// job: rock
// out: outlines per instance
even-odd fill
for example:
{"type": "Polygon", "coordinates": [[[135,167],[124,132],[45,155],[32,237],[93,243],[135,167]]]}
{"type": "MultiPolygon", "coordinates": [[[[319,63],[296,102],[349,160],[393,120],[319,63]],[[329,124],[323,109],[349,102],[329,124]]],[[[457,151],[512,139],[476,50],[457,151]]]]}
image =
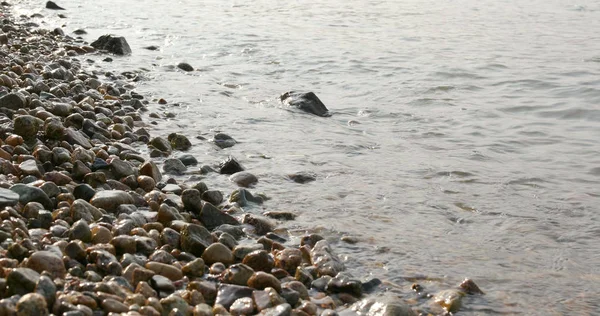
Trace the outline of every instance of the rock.
{"type": "Polygon", "coordinates": [[[187,72],[194,71],[194,69],[190,64],[183,62],[182,62],[178,64],[177,67],[182,70],[187,71],[187,72]]]}
{"type": "Polygon", "coordinates": [[[315,181],[316,179],[316,174],[309,172],[299,172],[295,173],[286,175],[289,179],[297,183],[303,184],[309,182],[315,181]]]}
{"type": "Polygon", "coordinates": [[[344,267],[341,261],[337,256],[332,253],[331,248],[329,244],[326,240],[320,240],[314,246],[310,253],[311,259],[316,268],[318,277],[325,275],[334,276],[344,269],[344,267]]]}
{"type": "Polygon", "coordinates": [[[65,130],[65,128],[62,123],[60,119],[56,117],[50,117],[45,120],[44,125],[44,133],[46,137],[47,138],[57,140],[62,140],[64,136],[65,130]]]}
{"type": "Polygon", "coordinates": [[[208,246],[204,251],[202,255],[202,258],[206,264],[210,265],[214,263],[218,262],[222,263],[226,265],[232,264],[234,261],[234,257],[232,251],[226,246],[218,242],[216,242],[208,246]]]}
{"type": "Polygon", "coordinates": [[[235,183],[239,186],[244,187],[248,187],[258,182],[258,178],[254,175],[246,171],[241,171],[233,174],[229,177],[229,180],[235,183]]]}
{"type": "Polygon", "coordinates": [[[47,1],[46,3],[46,7],[47,9],[56,10],[65,10],[65,9],[57,5],[55,2],[51,1],[47,1]]]}
{"type": "Polygon", "coordinates": [[[149,143],[150,145],[159,150],[166,153],[171,153],[172,149],[171,143],[163,138],[161,137],[157,137],[152,139],[149,143]]]}
{"type": "Polygon", "coordinates": [[[362,283],[357,280],[352,280],[339,274],[334,277],[330,279],[325,288],[326,292],[331,294],[346,293],[352,295],[359,298],[362,294],[362,283]]]}
{"type": "Polygon", "coordinates": [[[188,313],[189,306],[187,302],[180,296],[176,294],[172,294],[167,297],[159,301],[164,311],[172,311],[176,309],[184,313],[181,315],[187,315],[188,313]]]}
{"type": "Polygon", "coordinates": [[[74,145],[78,145],[86,149],[88,149],[92,148],[92,144],[90,143],[89,139],[84,136],[81,132],[70,127],[65,129],[65,131],[64,140],[68,142],[69,144],[74,145]]]}
{"type": "Polygon", "coordinates": [[[175,281],[180,280],[183,276],[182,270],[168,264],[167,264],[156,262],[148,262],[145,267],[148,269],[153,271],[158,274],[168,278],[169,279],[173,281],[175,281]]]}
{"type": "Polygon", "coordinates": [[[91,242],[92,238],[92,233],[89,226],[86,221],[82,219],[74,223],[69,234],[69,238],[72,240],[80,240],[84,242],[91,242]]]}
{"type": "Polygon", "coordinates": [[[405,303],[390,295],[381,295],[376,298],[367,298],[354,304],[340,313],[340,316],[347,316],[359,314],[359,315],[372,316],[416,316],[417,314],[405,303]]]}
{"type": "Polygon", "coordinates": [[[192,155],[188,154],[183,154],[185,155],[178,156],[177,159],[179,159],[184,165],[189,166],[197,165],[198,163],[197,159],[192,155]]]}
{"type": "Polygon", "coordinates": [[[47,271],[51,274],[53,278],[63,278],[66,273],[66,269],[61,257],[60,257],[53,252],[47,251],[36,251],[28,258],[26,267],[31,269],[41,274],[43,271],[47,271]]]}
{"type": "Polygon", "coordinates": [[[245,286],[241,286],[228,284],[220,284],[218,288],[215,304],[223,305],[228,310],[234,302],[238,299],[244,297],[251,297],[252,295],[253,289],[245,286]]]}
{"type": "Polygon", "coordinates": [[[150,161],[145,161],[140,167],[140,172],[139,170],[140,175],[144,175],[147,176],[152,177],[156,183],[160,182],[162,179],[162,175],[158,167],[154,162],[150,161]]]}
{"type": "Polygon", "coordinates": [[[97,49],[105,50],[111,53],[118,55],[130,55],[132,52],[130,47],[124,37],[115,36],[111,35],[102,35],[95,41],[90,44],[93,47],[97,49]]]}
{"type": "Polygon", "coordinates": [[[24,295],[33,292],[40,277],[39,273],[31,269],[27,268],[16,268],[9,272],[6,281],[7,291],[9,295],[24,295]]]}
{"type": "Polygon", "coordinates": [[[35,293],[42,295],[45,299],[48,306],[52,306],[55,301],[57,289],[56,286],[50,277],[44,275],[40,276],[35,286],[35,293]]]}
{"type": "Polygon", "coordinates": [[[219,173],[223,174],[227,174],[231,175],[237,172],[244,171],[244,169],[240,164],[234,157],[230,156],[228,158],[220,163],[219,169],[219,173]]]}
{"type": "Polygon", "coordinates": [[[191,143],[186,136],[176,133],[172,133],[168,135],[168,140],[170,143],[172,148],[176,150],[184,151],[189,149],[192,145],[191,143]]]}
{"type": "Polygon", "coordinates": [[[181,197],[184,208],[189,211],[196,214],[200,213],[202,209],[202,195],[199,190],[193,189],[187,189],[182,192],[181,197]]]}
{"type": "MultiPolygon", "coordinates": [[[[278,316],[284,316],[291,315],[292,309],[292,308],[288,303],[285,303],[278,305],[275,307],[266,309],[262,311],[259,315],[278,316]]],[[[320,314],[323,315],[325,314],[320,314]]]]}
{"type": "Polygon", "coordinates": [[[187,167],[179,160],[174,158],[169,158],[164,161],[163,166],[163,171],[168,174],[172,174],[179,175],[183,174],[187,171],[187,167]]]}
{"type": "Polygon", "coordinates": [[[54,206],[52,202],[45,192],[39,188],[22,184],[16,184],[12,186],[11,185],[10,190],[18,194],[19,196],[19,202],[24,205],[30,202],[38,202],[42,204],[46,210],[54,210],[53,205],[54,206]]]}
{"type": "Polygon", "coordinates": [[[22,94],[18,93],[10,93],[0,97],[0,108],[10,109],[11,110],[15,111],[20,109],[25,108],[27,103],[25,98],[22,94]]]}
{"type": "Polygon", "coordinates": [[[14,131],[16,135],[22,136],[25,141],[31,140],[36,138],[38,132],[41,126],[43,126],[43,121],[33,116],[29,115],[20,115],[13,120],[14,124],[14,131]]]}
{"type": "Polygon", "coordinates": [[[249,280],[254,273],[253,269],[247,265],[243,264],[233,264],[223,272],[222,277],[222,282],[224,283],[247,286],[249,280]]]}
{"type": "Polygon", "coordinates": [[[275,289],[277,292],[281,292],[281,282],[271,274],[261,271],[259,271],[254,273],[254,274],[248,281],[248,286],[259,290],[262,290],[268,287],[275,289]]]}
{"type": "Polygon", "coordinates": [[[28,316],[32,315],[39,316],[45,316],[49,315],[47,304],[45,299],[42,295],[35,293],[29,293],[20,298],[16,306],[17,313],[15,314],[18,316],[28,316]]]}
{"type": "Polygon", "coordinates": [[[241,207],[247,206],[250,202],[252,203],[261,204],[264,202],[263,198],[259,196],[255,196],[249,191],[243,188],[240,188],[235,190],[231,193],[229,198],[229,202],[233,203],[235,202],[241,207]]]}
{"type": "MultiPolygon", "coordinates": [[[[52,171],[50,172],[46,172],[43,177],[44,181],[49,181],[53,183],[58,186],[63,186],[69,184],[72,180],[70,177],[61,172],[56,171],[52,171]]],[[[39,172],[39,169],[36,164],[36,168],[39,172]]],[[[48,193],[47,191],[44,192],[48,193]]]]}
{"type": "Polygon", "coordinates": [[[31,159],[25,161],[20,164],[19,163],[19,168],[21,171],[22,175],[29,176],[27,175],[33,176],[39,179],[42,175],[35,160],[31,159]]]}
{"type": "Polygon", "coordinates": [[[181,249],[186,252],[190,253],[198,257],[201,257],[206,248],[209,247],[212,242],[212,236],[210,232],[204,227],[199,225],[194,224],[190,224],[181,229],[181,249]]]}
{"type": "Polygon", "coordinates": [[[243,259],[242,263],[247,265],[256,271],[263,271],[269,273],[273,269],[274,265],[274,260],[272,256],[268,252],[264,250],[256,250],[247,254],[243,259]]]}
{"type": "Polygon", "coordinates": [[[134,204],[134,200],[132,196],[126,192],[117,190],[105,190],[103,191],[98,191],[91,200],[90,204],[97,208],[101,208],[109,212],[114,212],[119,205],[124,204],[134,204]]]}
{"type": "Polygon", "coordinates": [[[232,147],[237,143],[232,137],[226,134],[222,133],[219,133],[215,134],[212,140],[215,145],[222,149],[232,147]]]}
{"type": "Polygon", "coordinates": [[[293,212],[281,211],[268,211],[263,213],[264,216],[275,219],[280,220],[293,220],[296,218],[296,214],[292,213],[293,212]]]}
{"type": "Polygon", "coordinates": [[[231,305],[230,309],[230,313],[233,315],[253,315],[254,313],[254,303],[252,298],[250,297],[243,297],[238,299],[231,305]]]}
{"type": "Polygon", "coordinates": [[[478,294],[484,294],[484,293],[472,280],[467,278],[459,285],[459,288],[463,290],[466,293],[471,295],[478,294]]]}
{"type": "Polygon", "coordinates": [[[454,289],[450,289],[448,290],[444,290],[436,294],[433,299],[434,303],[444,308],[447,312],[451,313],[455,313],[461,308],[462,304],[462,299],[465,294],[464,292],[454,289]]]}
{"type": "Polygon", "coordinates": [[[209,229],[211,230],[215,228],[224,224],[235,225],[239,225],[239,222],[235,218],[228,214],[220,211],[220,210],[210,203],[204,201],[199,218],[202,223],[209,229]]]}
{"type": "Polygon", "coordinates": [[[331,116],[331,115],[326,107],[321,101],[313,92],[301,93],[290,91],[292,92],[287,92],[281,95],[280,99],[283,104],[297,108],[308,113],[323,117],[327,117],[331,116]]]}
{"type": "Polygon", "coordinates": [[[204,200],[214,205],[216,205],[220,204],[223,200],[223,194],[218,190],[208,190],[203,193],[202,194],[202,200],[204,200]]]}
{"type": "Polygon", "coordinates": [[[205,263],[203,259],[199,258],[197,258],[188,263],[182,267],[181,271],[186,275],[193,277],[200,277],[204,275],[205,265],[205,263]]]}
{"type": "Polygon", "coordinates": [[[101,306],[104,311],[108,313],[125,313],[129,311],[129,310],[128,306],[121,302],[115,299],[109,298],[102,300],[101,306]]]}
{"type": "Polygon", "coordinates": [[[113,159],[110,164],[111,169],[116,178],[119,179],[132,175],[135,175],[135,170],[133,165],[127,161],[125,161],[118,159],[113,159]]]}
{"type": "Polygon", "coordinates": [[[4,209],[7,206],[12,206],[16,205],[19,201],[20,196],[19,195],[19,194],[11,190],[3,188],[0,188],[0,209],[4,209]]]}

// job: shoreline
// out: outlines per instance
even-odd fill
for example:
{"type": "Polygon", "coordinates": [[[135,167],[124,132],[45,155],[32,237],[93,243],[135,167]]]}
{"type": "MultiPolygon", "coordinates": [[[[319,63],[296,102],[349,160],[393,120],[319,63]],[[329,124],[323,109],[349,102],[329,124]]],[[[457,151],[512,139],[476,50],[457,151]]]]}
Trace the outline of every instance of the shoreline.
{"type": "MultiPolygon", "coordinates": [[[[264,198],[245,189],[253,183],[252,175],[225,157],[220,173],[243,185],[227,197],[200,181],[190,186],[174,180],[194,161],[188,156],[185,163],[172,153],[183,153],[191,144],[184,134],[152,137],[142,121],[142,112],[148,103],[123,76],[107,83],[100,81],[97,76],[85,73],[83,64],[71,58],[85,58],[84,53],[94,53],[90,46],[67,41],[59,31],[28,31],[24,26],[11,23],[3,26],[7,37],[1,52],[24,59],[7,67],[14,75],[0,76],[8,91],[0,97],[0,104],[11,104],[1,122],[14,126],[3,131],[2,165],[4,177],[2,187],[18,194],[18,199],[2,189],[2,195],[8,201],[0,215],[3,220],[12,223],[12,234],[7,231],[2,246],[8,245],[0,263],[4,273],[6,294],[0,302],[0,309],[19,312],[26,308],[37,308],[26,313],[44,313],[44,302],[47,310],[56,314],[74,311],[84,315],[109,312],[148,315],[207,315],[213,313],[252,314],[256,313],[326,315],[352,312],[363,297],[367,313],[375,302],[362,294],[377,288],[378,280],[363,282],[337,273],[343,270],[342,264],[323,237],[316,235],[304,236],[300,245],[286,246],[286,238],[273,233],[274,222],[257,214],[243,213],[243,203],[269,203],[264,198]],[[29,61],[26,56],[37,52],[50,53],[50,57],[29,61]],[[150,143],[148,158],[135,149],[144,147],[150,143]],[[150,157],[165,157],[161,169],[150,157]],[[47,50],[35,46],[36,40],[50,44],[47,50]],[[26,45],[17,42],[17,34],[29,40],[26,45]],[[24,88],[29,95],[20,96],[14,92],[24,88]],[[53,55],[62,46],[65,56],[53,55]],[[248,227],[261,234],[248,236],[248,227]],[[16,288],[25,279],[28,287],[16,288]]],[[[407,305],[396,300],[384,306],[395,306],[407,315],[414,313],[407,305]]],[[[294,217],[291,213],[271,213],[277,217],[294,217]]],[[[4,18],[11,14],[3,11],[4,18]]]]}

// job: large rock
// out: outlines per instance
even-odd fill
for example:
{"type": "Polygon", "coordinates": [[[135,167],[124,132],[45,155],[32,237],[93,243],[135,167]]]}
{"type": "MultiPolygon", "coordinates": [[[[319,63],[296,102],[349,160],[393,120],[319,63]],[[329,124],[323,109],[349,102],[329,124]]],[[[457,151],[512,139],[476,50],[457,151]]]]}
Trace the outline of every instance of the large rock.
{"type": "Polygon", "coordinates": [[[124,191],[116,190],[106,190],[97,192],[91,200],[90,204],[98,208],[101,208],[109,212],[114,212],[119,205],[126,204],[134,204],[134,200],[132,196],[128,193],[124,191]]]}
{"type": "Polygon", "coordinates": [[[91,46],[97,49],[104,50],[117,55],[130,55],[132,52],[130,47],[124,37],[109,35],[100,36],[96,41],[91,43],[91,46]]]}
{"type": "Polygon", "coordinates": [[[331,116],[329,111],[319,98],[312,92],[302,93],[291,91],[283,94],[280,98],[282,103],[289,106],[295,107],[301,110],[318,116],[325,117],[331,116]]]}
{"type": "Polygon", "coordinates": [[[25,98],[22,94],[18,93],[10,93],[1,97],[0,98],[0,108],[4,108],[12,110],[17,110],[25,107],[27,103],[25,98]]]}
{"type": "Polygon", "coordinates": [[[201,212],[199,217],[201,222],[209,229],[211,230],[215,228],[224,224],[236,225],[240,224],[235,218],[228,214],[221,211],[210,203],[204,202],[201,212]]]}
{"type": "Polygon", "coordinates": [[[20,195],[15,192],[8,189],[2,188],[0,188],[0,209],[4,209],[4,207],[8,206],[12,206],[16,205],[19,201],[20,195]]]}
{"type": "Polygon", "coordinates": [[[39,273],[46,271],[50,273],[53,278],[62,278],[66,275],[66,270],[63,262],[61,257],[54,253],[49,251],[37,251],[30,256],[27,262],[27,267],[39,273]]]}
{"type": "Polygon", "coordinates": [[[189,224],[182,229],[180,238],[181,246],[182,250],[190,253],[198,257],[201,257],[205,249],[211,245],[213,239],[211,233],[204,227],[199,225],[193,224],[189,224]]]}
{"type": "Polygon", "coordinates": [[[30,202],[38,202],[42,204],[46,210],[53,210],[53,203],[45,192],[40,188],[27,185],[23,184],[16,184],[12,186],[11,185],[10,190],[18,194],[19,196],[19,202],[24,205],[30,202]]]}
{"type": "Polygon", "coordinates": [[[18,268],[11,270],[6,279],[7,293],[8,291],[9,296],[17,294],[20,295],[24,295],[28,293],[33,292],[40,277],[39,273],[29,268],[18,268]]]}

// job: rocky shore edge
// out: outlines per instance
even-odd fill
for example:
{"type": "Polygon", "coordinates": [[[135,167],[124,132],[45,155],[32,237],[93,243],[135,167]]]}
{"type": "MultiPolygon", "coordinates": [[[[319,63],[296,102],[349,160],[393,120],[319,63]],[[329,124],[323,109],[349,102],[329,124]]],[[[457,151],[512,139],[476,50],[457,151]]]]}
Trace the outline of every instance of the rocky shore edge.
{"type": "MultiPolygon", "coordinates": [[[[248,190],[258,179],[231,157],[226,157],[217,167],[201,166],[201,172],[220,172],[241,187],[227,196],[199,181],[193,184],[180,183],[175,179],[197,162],[192,155],[181,154],[192,146],[184,134],[173,133],[165,137],[152,137],[142,118],[149,104],[145,97],[135,92],[136,73],[115,74],[87,71],[85,55],[99,53],[94,47],[64,34],[62,29],[46,30],[22,17],[12,17],[8,3],[3,2],[0,38],[0,302],[0,315],[196,315],[418,315],[402,298],[381,294],[379,279],[360,281],[345,273],[343,264],[323,237],[316,234],[304,235],[296,245],[274,231],[277,221],[293,220],[295,214],[275,211],[258,214],[243,211],[247,205],[268,203],[266,196],[248,190]]],[[[463,296],[482,294],[476,284],[466,279],[459,287],[433,295],[427,295],[419,284],[413,285],[413,290],[447,312],[458,311],[463,296]]],[[[224,134],[217,134],[213,140],[220,147],[232,146],[236,141],[224,134]]],[[[305,174],[291,176],[294,181],[305,179],[305,174]]]]}

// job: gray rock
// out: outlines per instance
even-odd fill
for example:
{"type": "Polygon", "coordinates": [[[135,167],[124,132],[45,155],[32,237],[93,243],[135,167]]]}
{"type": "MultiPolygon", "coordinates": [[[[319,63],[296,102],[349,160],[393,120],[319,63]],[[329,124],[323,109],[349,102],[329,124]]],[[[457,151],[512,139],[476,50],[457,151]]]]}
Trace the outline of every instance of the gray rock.
{"type": "Polygon", "coordinates": [[[9,295],[24,295],[28,293],[33,292],[40,277],[39,273],[29,268],[16,268],[11,271],[8,275],[6,279],[6,283],[7,289],[9,295]]]}
{"type": "Polygon", "coordinates": [[[335,276],[344,269],[342,261],[333,253],[329,244],[326,240],[319,240],[314,246],[311,250],[310,255],[313,263],[314,262],[318,264],[315,264],[318,276],[322,276],[327,275],[331,276],[335,276]]]}
{"type": "Polygon", "coordinates": [[[33,176],[39,179],[42,175],[38,166],[36,162],[36,160],[31,159],[25,161],[20,164],[19,163],[19,168],[21,171],[23,175],[29,175],[33,176]]]}
{"type": "Polygon", "coordinates": [[[15,134],[22,136],[25,141],[30,140],[35,138],[39,130],[43,125],[43,121],[33,116],[29,115],[20,115],[14,119],[14,130],[15,134]]]}
{"type": "Polygon", "coordinates": [[[27,267],[39,273],[46,271],[50,273],[53,278],[63,278],[66,273],[66,269],[61,257],[55,253],[50,251],[36,251],[28,258],[27,263],[27,267]]]}
{"type": "Polygon", "coordinates": [[[168,174],[173,174],[180,175],[184,173],[187,169],[187,168],[180,160],[173,158],[169,158],[164,161],[163,166],[163,171],[168,174]]]}
{"type": "Polygon", "coordinates": [[[194,69],[190,64],[183,62],[182,62],[177,65],[177,67],[180,69],[189,72],[194,70],[194,69]]]}
{"type": "Polygon", "coordinates": [[[223,194],[218,190],[208,190],[203,193],[202,194],[202,199],[214,205],[216,205],[220,204],[223,200],[223,194]]]}
{"type": "Polygon", "coordinates": [[[151,140],[149,144],[153,146],[155,148],[163,152],[169,153],[172,151],[172,147],[169,141],[168,141],[161,137],[156,137],[151,140]]]}
{"type": "Polygon", "coordinates": [[[202,195],[199,190],[193,189],[187,189],[182,192],[181,197],[184,208],[189,211],[197,214],[201,212],[202,206],[202,195]]]}
{"type": "Polygon", "coordinates": [[[178,156],[177,159],[179,159],[184,165],[188,166],[197,165],[198,163],[197,159],[192,155],[188,154],[183,154],[185,155],[178,156]]]}
{"type": "Polygon", "coordinates": [[[126,192],[117,190],[106,190],[97,192],[91,200],[90,204],[98,208],[102,208],[109,212],[114,212],[119,205],[124,204],[134,204],[134,200],[132,196],[126,192]]]}
{"type": "Polygon", "coordinates": [[[42,204],[46,210],[53,210],[53,203],[44,191],[37,187],[30,186],[22,184],[16,184],[12,186],[11,185],[10,190],[18,194],[19,196],[19,200],[23,205],[29,202],[38,202],[42,204]]]}
{"type": "Polygon", "coordinates": [[[27,107],[26,106],[26,100],[24,96],[22,94],[18,93],[10,93],[1,97],[0,98],[0,108],[4,108],[12,110],[16,110],[27,107]]]}
{"type": "Polygon", "coordinates": [[[237,143],[232,137],[226,134],[222,133],[219,133],[215,134],[212,140],[215,145],[222,149],[232,147],[237,143]]]}
{"type": "Polygon", "coordinates": [[[72,128],[69,128],[65,129],[65,136],[64,138],[69,144],[74,145],[78,145],[86,149],[88,149],[92,148],[92,144],[90,143],[89,139],[84,136],[81,132],[72,128]]]}
{"type": "Polygon", "coordinates": [[[50,277],[43,275],[45,276],[40,276],[35,286],[35,293],[42,295],[45,299],[49,306],[53,306],[55,299],[57,290],[56,286],[50,277]]]}
{"type": "Polygon", "coordinates": [[[217,295],[215,302],[215,304],[219,304],[223,306],[228,310],[234,302],[238,299],[244,297],[251,297],[252,295],[253,289],[249,287],[236,285],[226,284],[220,284],[218,288],[217,295]]]}
{"type": "Polygon", "coordinates": [[[292,92],[287,92],[281,95],[280,99],[283,104],[297,108],[308,113],[323,117],[328,117],[332,115],[329,112],[329,111],[319,98],[312,92],[302,93],[291,91],[292,92]]]}
{"type": "Polygon", "coordinates": [[[212,236],[210,232],[205,227],[198,225],[194,224],[190,224],[181,229],[181,247],[183,251],[190,253],[198,257],[201,257],[204,251],[212,242],[212,236]]]}
{"type": "Polygon", "coordinates": [[[284,304],[280,304],[275,307],[266,309],[262,311],[257,315],[270,316],[287,316],[291,315],[292,309],[292,307],[287,303],[282,303],[284,304]]]}
{"type": "Polygon", "coordinates": [[[288,178],[294,182],[303,184],[309,182],[315,181],[316,179],[316,174],[309,172],[299,172],[287,175],[288,178]]]}
{"type": "Polygon", "coordinates": [[[221,211],[210,203],[206,202],[203,205],[199,219],[207,228],[211,230],[223,224],[238,225],[240,224],[235,218],[228,214],[221,211]]]}
{"type": "Polygon", "coordinates": [[[115,36],[111,35],[102,35],[95,41],[90,44],[93,47],[97,49],[104,50],[117,55],[130,55],[132,52],[130,47],[124,37],[115,36]]]}
{"type": "Polygon", "coordinates": [[[0,188],[0,209],[4,209],[4,207],[8,206],[12,206],[16,205],[19,201],[20,195],[15,192],[11,190],[3,188],[0,188]]]}
{"type": "Polygon", "coordinates": [[[248,187],[258,182],[258,178],[254,175],[246,171],[241,171],[233,174],[229,177],[230,181],[231,181],[242,187],[248,187]]]}

